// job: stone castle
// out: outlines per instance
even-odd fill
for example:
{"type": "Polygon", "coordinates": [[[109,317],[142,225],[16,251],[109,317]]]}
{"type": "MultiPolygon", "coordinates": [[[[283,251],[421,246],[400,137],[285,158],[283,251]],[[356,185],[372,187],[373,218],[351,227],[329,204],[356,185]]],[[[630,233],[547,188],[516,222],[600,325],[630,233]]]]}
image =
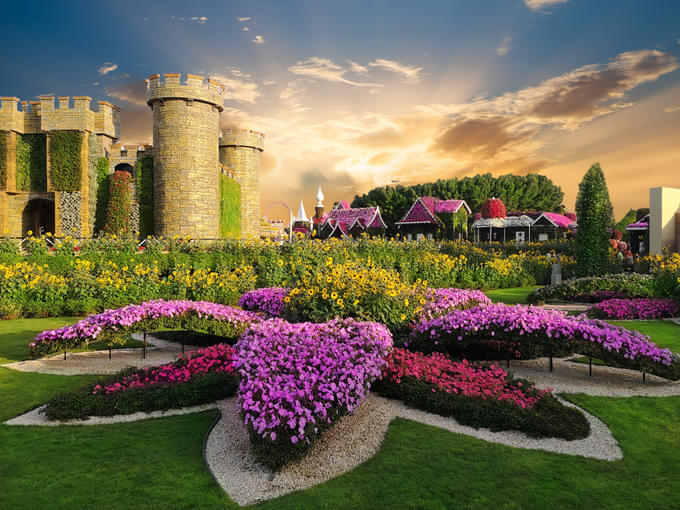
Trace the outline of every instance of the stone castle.
{"type": "MultiPolygon", "coordinates": [[[[222,210],[226,197],[220,197],[220,179],[228,179],[240,191],[228,199],[239,201],[240,217],[235,219],[242,238],[260,238],[260,160],[263,150],[264,134],[249,130],[220,130],[219,121],[223,106],[223,86],[215,80],[197,75],[164,74],[147,77],[147,103],[152,110],[153,144],[124,145],[117,143],[120,137],[120,110],[109,102],[98,101],[98,111],[92,111],[90,97],[59,97],[57,105],[53,96],[40,97],[39,101],[21,101],[13,97],[0,97],[0,232],[18,237],[30,232],[89,237],[95,234],[95,211],[97,207],[98,166],[103,158],[108,158],[108,172],[129,171],[135,176],[141,158],[151,156],[153,160],[153,233],[160,236],[189,235],[193,238],[215,239],[220,237],[222,210]]],[[[138,196],[133,183],[131,192],[134,202],[138,196]]],[[[138,204],[136,215],[131,224],[138,222],[138,204]]]]}

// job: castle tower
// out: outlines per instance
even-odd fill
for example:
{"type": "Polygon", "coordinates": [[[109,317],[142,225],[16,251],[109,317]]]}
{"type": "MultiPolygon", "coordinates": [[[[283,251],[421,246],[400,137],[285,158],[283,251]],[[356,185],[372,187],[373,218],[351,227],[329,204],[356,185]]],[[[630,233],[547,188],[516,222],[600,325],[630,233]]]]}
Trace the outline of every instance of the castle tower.
{"type": "Polygon", "coordinates": [[[157,74],[147,78],[147,103],[153,111],[153,162],[154,212],[155,234],[164,236],[179,235],[189,235],[195,238],[217,238],[219,234],[219,116],[223,108],[223,87],[218,81],[187,73],[186,82],[180,81],[180,74],[165,74],[163,79],[157,74]]]}
{"type": "Polygon", "coordinates": [[[260,161],[264,146],[264,134],[252,130],[231,129],[223,131],[219,144],[219,161],[241,186],[241,237],[260,239],[260,161]]]}

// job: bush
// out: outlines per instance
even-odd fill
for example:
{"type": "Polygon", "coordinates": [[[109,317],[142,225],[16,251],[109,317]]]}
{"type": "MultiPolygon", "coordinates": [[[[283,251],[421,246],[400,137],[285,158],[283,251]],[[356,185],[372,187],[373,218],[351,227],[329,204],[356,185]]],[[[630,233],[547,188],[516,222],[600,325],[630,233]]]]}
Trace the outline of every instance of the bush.
{"type": "Polygon", "coordinates": [[[583,302],[596,302],[613,298],[645,298],[654,296],[653,286],[654,282],[652,276],[634,273],[628,274],[611,274],[598,277],[588,277],[569,279],[557,285],[549,286],[532,291],[527,298],[528,302],[534,304],[551,300],[561,300],[583,302]]]}
{"type": "Polygon", "coordinates": [[[50,167],[52,187],[56,191],[80,191],[82,178],[81,159],[82,146],[84,137],[82,133],[78,131],[52,131],[50,141],[50,167]]]}
{"type": "Polygon", "coordinates": [[[46,191],[47,187],[46,156],[46,138],[44,134],[27,134],[23,135],[17,134],[16,161],[16,189],[23,191],[46,191]]]}
{"type": "Polygon", "coordinates": [[[154,224],[153,177],[153,158],[149,156],[138,159],[136,167],[137,193],[139,204],[139,226],[140,236],[145,237],[154,233],[154,224]]]}
{"type": "Polygon", "coordinates": [[[640,320],[648,320],[669,317],[674,317],[678,315],[679,311],[678,305],[672,299],[609,299],[600,302],[592,307],[588,310],[588,315],[595,318],[627,320],[633,319],[640,320]]]}
{"type": "Polygon", "coordinates": [[[132,177],[128,171],[116,171],[112,176],[110,185],[105,224],[103,230],[109,234],[114,234],[125,237],[131,235],[130,222],[130,218],[132,199],[130,185],[132,181],[132,177]]]}

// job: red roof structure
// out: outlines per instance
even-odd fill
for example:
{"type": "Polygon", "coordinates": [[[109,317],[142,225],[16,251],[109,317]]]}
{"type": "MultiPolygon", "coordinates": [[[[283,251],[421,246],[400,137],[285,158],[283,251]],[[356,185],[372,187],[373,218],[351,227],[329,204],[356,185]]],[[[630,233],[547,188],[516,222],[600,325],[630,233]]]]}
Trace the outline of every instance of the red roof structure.
{"type": "Polygon", "coordinates": [[[358,227],[362,231],[370,228],[375,229],[386,229],[387,227],[380,214],[379,207],[351,208],[346,201],[341,201],[336,204],[330,212],[326,215],[326,219],[321,228],[331,228],[329,236],[340,234],[344,236],[349,237],[352,230],[358,227]]]}
{"type": "Polygon", "coordinates": [[[453,213],[457,213],[463,206],[469,215],[471,210],[464,200],[460,200],[452,199],[444,200],[433,197],[419,197],[414,203],[406,214],[396,225],[419,224],[443,224],[443,221],[439,218],[438,214],[453,213]]]}

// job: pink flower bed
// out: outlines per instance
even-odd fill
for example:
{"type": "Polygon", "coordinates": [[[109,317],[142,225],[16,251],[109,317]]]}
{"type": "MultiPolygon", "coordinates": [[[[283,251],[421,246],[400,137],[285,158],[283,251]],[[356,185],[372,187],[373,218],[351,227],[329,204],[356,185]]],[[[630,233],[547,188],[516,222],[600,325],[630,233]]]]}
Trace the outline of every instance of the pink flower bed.
{"type": "Polygon", "coordinates": [[[679,309],[677,304],[674,300],[669,299],[636,298],[638,299],[609,299],[596,304],[589,309],[588,314],[595,317],[611,319],[631,319],[648,320],[669,317],[676,317],[679,313],[679,309]]]}
{"type": "Polygon", "coordinates": [[[263,312],[268,318],[280,317],[285,304],[284,299],[290,293],[290,289],[278,287],[270,287],[257,289],[245,292],[239,300],[239,305],[245,310],[256,312],[263,312]]]}
{"type": "Polygon", "coordinates": [[[381,378],[386,379],[395,384],[400,384],[409,378],[424,382],[432,386],[432,390],[468,397],[506,401],[524,409],[534,407],[543,396],[549,393],[549,389],[539,391],[532,385],[526,385],[520,381],[512,381],[507,372],[495,363],[486,367],[463,360],[459,362],[452,361],[448,356],[440,353],[425,354],[412,352],[402,348],[394,348],[387,358],[387,363],[383,369],[381,378]]]}
{"type": "Polygon", "coordinates": [[[492,302],[484,293],[478,290],[472,290],[452,288],[441,288],[430,290],[427,297],[427,301],[423,306],[423,310],[420,316],[421,320],[425,320],[444,315],[455,310],[460,310],[480,306],[490,305],[492,302]]]}
{"type": "Polygon", "coordinates": [[[103,386],[99,384],[95,385],[92,391],[92,395],[103,394],[107,395],[128,390],[132,388],[141,388],[156,385],[179,384],[184,383],[198,376],[213,372],[234,373],[234,367],[235,349],[226,344],[218,344],[209,347],[187,352],[174,363],[153,367],[145,368],[128,376],[124,376],[120,381],[103,386]]]}

